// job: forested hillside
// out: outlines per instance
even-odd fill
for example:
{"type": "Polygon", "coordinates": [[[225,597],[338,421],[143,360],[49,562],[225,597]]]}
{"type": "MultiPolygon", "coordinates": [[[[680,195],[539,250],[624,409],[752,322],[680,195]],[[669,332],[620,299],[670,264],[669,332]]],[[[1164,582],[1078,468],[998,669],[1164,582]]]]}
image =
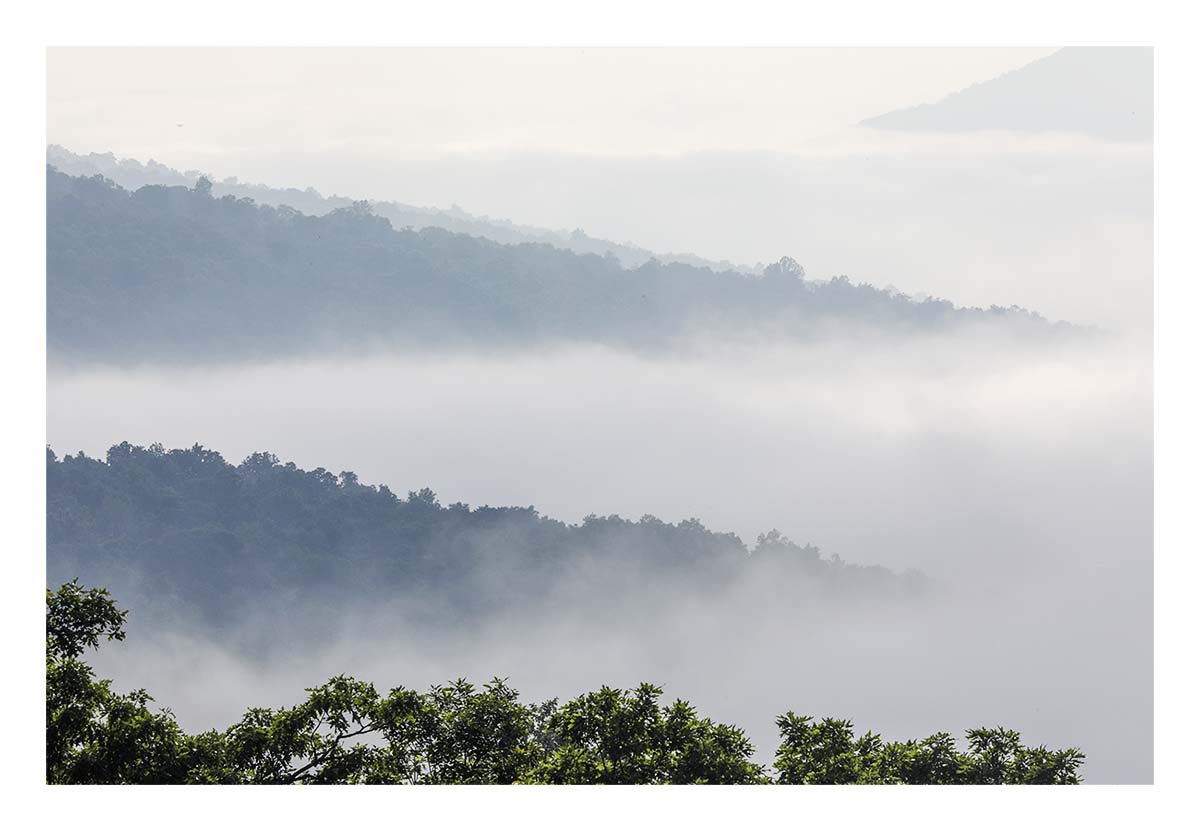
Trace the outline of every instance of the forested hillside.
{"type": "MultiPolygon", "coordinates": [[[[448,209],[419,207],[394,201],[371,200],[369,204],[375,214],[387,219],[396,228],[438,228],[509,244],[531,243],[545,244],[583,254],[604,255],[611,252],[625,268],[636,268],[653,259],[724,270],[760,272],[763,265],[753,267],[724,262],[715,262],[687,253],[657,253],[630,243],[621,243],[591,236],[580,229],[560,231],[514,223],[505,219],[471,214],[455,205],[448,209]]],[[[199,178],[208,178],[213,182],[212,192],[215,197],[232,196],[237,199],[249,198],[260,204],[290,207],[303,213],[319,216],[338,209],[352,207],[356,200],[338,195],[325,196],[313,188],[279,188],[239,181],[237,177],[218,179],[195,170],[180,171],[152,160],[142,163],[132,159],[119,159],[111,153],[76,154],[52,144],[47,151],[47,162],[68,175],[86,177],[100,175],[131,191],[150,185],[194,187],[199,178]]]]}
{"type": "Polygon", "coordinates": [[[271,600],[291,609],[327,610],[333,617],[376,600],[419,602],[432,615],[449,614],[457,623],[556,600],[573,615],[605,614],[620,605],[652,615],[667,593],[721,605],[736,591],[751,593],[763,614],[825,599],[844,605],[915,598],[928,589],[921,575],[851,564],[770,532],[750,548],[735,535],[710,531],[695,519],[671,525],[649,516],[637,520],[591,516],[574,525],[541,516],[534,508],[444,505],[427,488],[399,496],[385,486],[364,486],[352,472],[307,471],[260,452],[233,466],[213,450],[146,448],[123,444],[112,447],[104,460],[47,452],[48,576],[53,583],[76,579],[107,585],[205,625],[222,626],[271,600]]]}
{"type": "Polygon", "coordinates": [[[798,263],[786,257],[757,276],[654,261],[629,271],[613,256],[580,255],[546,245],[505,245],[440,229],[398,230],[363,203],[318,217],[230,196],[214,199],[207,179],[193,188],[150,186],[131,193],[102,178],[73,178],[50,168],[47,172],[48,345],[52,356],[94,360],[205,360],[318,354],[377,346],[412,348],[467,346],[494,348],[568,341],[653,349],[685,344],[692,336],[801,339],[834,329],[843,333],[875,328],[899,332],[930,331],[987,320],[1043,333],[1057,329],[1024,309],[960,309],[945,301],[922,301],[839,277],[827,282],[808,281],[798,263]]]}

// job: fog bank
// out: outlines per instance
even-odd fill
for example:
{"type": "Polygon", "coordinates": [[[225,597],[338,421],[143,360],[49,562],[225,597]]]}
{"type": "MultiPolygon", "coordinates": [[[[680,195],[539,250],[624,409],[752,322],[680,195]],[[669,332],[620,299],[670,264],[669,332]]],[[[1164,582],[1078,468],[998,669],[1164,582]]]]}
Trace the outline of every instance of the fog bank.
{"type": "Polygon", "coordinates": [[[956,561],[999,562],[1006,573],[1042,559],[1042,550],[1088,550],[1081,540],[1125,538],[1128,513],[1150,510],[1150,390],[1149,354],[1116,341],[1019,349],[1010,344],[956,337],[862,344],[833,341],[811,348],[782,347],[652,359],[596,347],[502,356],[397,356],[197,369],[171,368],[55,370],[49,380],[49,442],[59,454],[81,450],[100,457],[116,442],[214,447],[235,463],[255,450],[267,450],[307,468],[355,471],[363,482],[385,484],[400,492],[429,485],[446,500],[495,505],[531,505],[556,518],[574,522],[589,514],[653,515],[671,521],[693,517],[748,539],[774,526],[798,541],[811,540],[854,561],[952,571],[956,561]]]}
{"type": "Polygon", "coordinates": [[[466,628],[423,629],[406,619],[410,606],[344,610],[344,626],[315,640],[289,638],[286,620],[248,621],[244,625],[277,627],[278,649],[254,657],[183,631],[137,631],[127,644],[107,648],[98,665],[121,683],[148,687],[192,729],[229,723],[248,705],[285,705],[326,676],[347,671],[385,686],[506,675],[528,700],[570,696],[599,685],[651,680],[748,730],[764,754],[775,749],[774,717],[787,709],[847,717],[892,739],[1003,722],[1036,743],[1081,746],[1088,754],[1087,781],[1147,781],[1151,774],[1151,397],[1149,353],[1145,346],[1110,338],[1021,346],[963,337],[735,350],[650,359],[598,348],[505,355],[394,356],[212,368],[56,369],[49,379],[49,440],[56,451],[98,454],[117,441],[211,446],[233,461],[259,449],[304,466],[356,471],[363,482],[387,484],[399,492],[429,485],[447,502],[534,505],[545,514],[575,523],[589,513],[700,519],[711,529],[735,531],[748,541],[772,527],[854,562],[921,568],[942,584],[943,593],[925,606],[834,607],[797,603],[766,615],[761,598],[746,588],[712,605],[687,596],[664,598],[652,621],[633,613],[629,596],[601,597],[602,618],[559,615],[550,606],[466,628]]]}

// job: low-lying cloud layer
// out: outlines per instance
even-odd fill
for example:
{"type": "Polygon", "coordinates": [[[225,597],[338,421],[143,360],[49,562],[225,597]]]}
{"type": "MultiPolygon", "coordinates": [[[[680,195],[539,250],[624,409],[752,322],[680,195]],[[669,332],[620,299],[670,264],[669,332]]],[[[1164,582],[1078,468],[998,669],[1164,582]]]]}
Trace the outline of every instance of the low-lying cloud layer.
{"type": "Polygon", "coordinates": [[[279,647],[254,656],[184,631],[137,631],[126,644],[107,646],[97,665],[123,685],[146,686],[192,730],[229,723],[248,705],[283,705],[326,676],[347,671],[385,686],[506,675],[529,699],[568,696],[598,685],[655,680],[714,716],[743,725],[767,755],[776,745],[772,718],[788,709],[849,717],[892,738],[1003,722],[1034,743],[1084,748],[1088,781],[1147,781],[1151,775],[1151,401],[1149,350],[1126,341],[1095,339],[1029,346],[962,334],[946,338],[751,349],[649,358],[601,349],[566,349],[539,354],[403,356],[209,368],[58,369],[49,378],[49,439],[56,451],[99,454],[116,441],[210,446],[234,461],[258,449],[303,466],[356,471],[361,481],[386,484],[399,492],[430,485],[447,501],[531,505],[571,523],[590,513],[701,519],[712,529],[735,531],[747,540],[773,527],[854,562],[921,568],[943,586],[925,606],[835,607],[797,597],[764,605],[758,589],[743,587],[715,604],[668,596],[650,619],[632,596],[601,597],[599,616],[557,616],[551,606],[465,628],[416,624],[403,604],[346,610],[342,628],[291,640],[280,620],[247,621],[245,625],[278,627],[279,647]]]}

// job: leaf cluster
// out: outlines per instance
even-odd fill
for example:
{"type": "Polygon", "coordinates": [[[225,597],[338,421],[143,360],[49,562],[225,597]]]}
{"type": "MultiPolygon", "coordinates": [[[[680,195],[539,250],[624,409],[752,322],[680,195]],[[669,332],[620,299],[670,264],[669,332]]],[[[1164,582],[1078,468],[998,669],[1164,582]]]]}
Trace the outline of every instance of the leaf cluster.
{"type": "Polygon", "coordinates": [[[276,709],[252,708],[230,728],[190,735],[181,729],[169,709],[151,710],[152,699],[143,689],[119,695],[80,658],[87,649],[124,637],[124,616],[104,589],[86,589],[74,581],[47,595],[47,781],[61,784],[768,784],[1076,784],[1084,757],[1079,751],[1024,747],[1017,733],[1001,728],[968,730],[968,749],[962,753],[944,732],[919,741],[885,743],[873,732],[855,738],[851,721],[786,714],[777,720],[782,740],[775,757],[775,777],[753,760],[754,748],[741,729],[700,716],[689,702],[662,703],[663,689],[645,682],[630,691],[606,686],[561,704],[554,700],[527,706],[503,678],[478,687],[463,679],[422,692],[398,687],[382,696],[372,684],[341,675],[311,689],[302,704],[276,709]]]}

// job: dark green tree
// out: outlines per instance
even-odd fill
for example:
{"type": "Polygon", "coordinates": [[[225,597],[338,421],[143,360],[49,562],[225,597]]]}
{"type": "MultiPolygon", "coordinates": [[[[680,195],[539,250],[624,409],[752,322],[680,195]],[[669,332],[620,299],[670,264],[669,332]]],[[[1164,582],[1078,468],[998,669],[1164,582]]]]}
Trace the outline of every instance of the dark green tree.
{"type": "Polygon", "coordinates": [[[878,735],[869,732],[856,740],[851,721],[826,718],[820,722],[789,712],[777,720],[782,740],[776,754],[775,766],[780,784],[1078,784],[1081,780],[1079,772],[1085,757],[1078,749],[1050,750],[1044,747],[1029,748],[1021,744],[1019,733],[1009,730],[980,728],[967,731],[968,751],[959,752],[951,735],[941,732],[923,740],[885,743],[878,735]]]}
{"type": "Polygon", "coordinates": [[[118,695],[80,657],[106,640],[123,640],[125,616],[104,589],[87,589],[72,581],[47,594],[47,781],[55,784],[765,784],[1076,784],[1084,757],[1080,751],[1025,747],[1017,733],[1001,728],[968,731],[968,751],[959,753],[950,735],[942,732],[922,741],[885,743],[872,732],[856,738],[850,721],[784,714],[778,721],[782,739],[775,758],[776,780],[752,760],[754,748],[739,728],[703,718],[685,700],[661,705],[662,688],[646,683],[628,691],[605,686],[562,704],[522,705],[515,690],[499,678],[479,689],[462,679],[421,693],[400,687],[381,697],[373,685],[342,675],[308,691],[308,699],[292,708],[251,709],[229,729],[187,735],[168,710],[150,710],[151,697],[143,690],[118,695]]]}
{"type": "Polygon", "coordinates": [[[123,695],[113,693],[108,680],[96,680],[92,668],[80,659],[87,648],[97,649],[102,640],[123,640],[126,612],[119,610],[105,589],[86,589],[72,581],[55,592],[47,592],[46,685],[47,777],[49,783],[161,783],[181,780],[185,768],[183,735],[169,711],[152,712],[148,707],[151,697],[142,689],[123,695]]]}
{"type": "Polygon", "coordinates": [[[750,761],[754,749],[739,729],[698,718],[693,707],[680,700],[669,706],[660,706],[661,688],[644,683],[631,692],[605,687],[564,704],[550,719],[549,730],[557,739],[557,748],[526,776],[525,781],[558,784],[751,784],[765,781],[763,767],[750,761]]]}

